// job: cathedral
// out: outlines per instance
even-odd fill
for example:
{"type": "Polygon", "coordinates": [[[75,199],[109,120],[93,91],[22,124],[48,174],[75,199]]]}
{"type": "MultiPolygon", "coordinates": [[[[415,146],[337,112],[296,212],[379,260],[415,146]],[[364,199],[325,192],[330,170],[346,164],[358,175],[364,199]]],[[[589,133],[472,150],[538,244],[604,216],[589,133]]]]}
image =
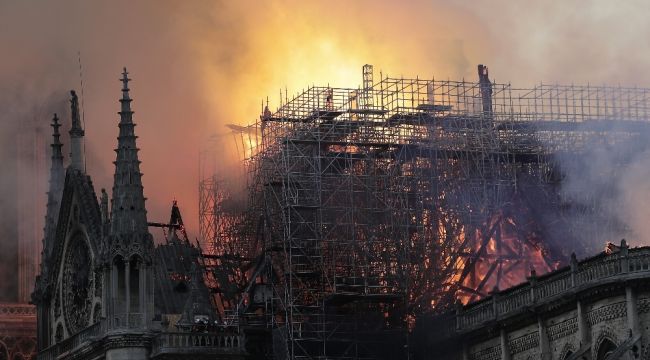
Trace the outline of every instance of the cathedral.
{"type": "Polygon", "coordinates": [[[125,68],[121,78],[122,82],[114,178],[110,202],[109,195],[103,188],[98,195],[86,170],[83,147],[84,133],[81,122],[77,95],[71,91],[71,128],[69,132],[70,156],[68,167],[64,165],[59,119],[55,113],[52,122],[51,163],[40,276],[36,280],[32,301],[36,306],[38,359],[227,359],[245,358],[245,340],[236,322],[225,322],[217,319],[202,277],[199,248],[189,242],[185,234],[179,208],[174,201],[169,224],[148,223],[131,103],[128,73],[125,68]],[[150,225],[165,228],[165,238],[155,242],[149,230],[150,225]]]}

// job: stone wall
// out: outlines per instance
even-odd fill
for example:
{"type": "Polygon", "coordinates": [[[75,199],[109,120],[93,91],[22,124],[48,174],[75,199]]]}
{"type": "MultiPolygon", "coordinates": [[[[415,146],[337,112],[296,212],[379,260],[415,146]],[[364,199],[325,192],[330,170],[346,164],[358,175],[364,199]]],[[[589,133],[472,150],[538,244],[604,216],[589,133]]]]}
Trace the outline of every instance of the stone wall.
{"type": "Polygon", "coordinates": [[[601,360],[607,353],[610,359],[650,359],[650,248],[629,249],[623,241],[621,247],[613,253],[607,254],[603,253],[580,262],[573,258],[570,266],[541,277],[531,276],[528,282],[510,289],[495,292],[489,297],[478,302],[458,307],[455,313],[421,322],[416,327],[416,358],[428,359],[515,360],[541,359],[545,360],[573,358],[601,360]]]}

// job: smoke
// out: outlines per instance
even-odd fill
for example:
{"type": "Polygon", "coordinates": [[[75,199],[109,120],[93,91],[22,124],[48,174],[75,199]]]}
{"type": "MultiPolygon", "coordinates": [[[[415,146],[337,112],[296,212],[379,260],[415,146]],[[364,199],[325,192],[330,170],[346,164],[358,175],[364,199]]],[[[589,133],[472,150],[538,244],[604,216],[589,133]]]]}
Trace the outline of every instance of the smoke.
{"type": "Polygon", "coordinates": [[[558,154],[556,158],[563,178],[560,197],[567,205],[565,212],[566,219],[571,229],[566,229],[568,234],[573,230],[575,238],[585,246],[574,249],[583,256],[601,250],[607,241],[617,243],[624,237],[633,245],[650,245],[650,228],[648,224],[650,217],[650,149],[650,132],[645,130],[618,141],[614,140],[617,135],[625,134],[628,129],[618,126],[610,126],[603,135],[593,135],[587,140],[582,150],[575,154],[558,154]]]}
{"type": "MultiPolygon", "coordinates": [[[[45,206],[47,186],[46,169],[50,129],[48,125],[54,111],[61,115],[65,114],[64,94],[60,92],[37,98],[27,96],[25,88],[15,87],[10,99],[0,99],[0,109],[5,109],[0,115],[1,130],[0,135],[0,159],[3,171],[0,178],[0,245],[3,249],[0,255],[0,274],[17,274],[19,265],[24,259],[20,257],[19,246],[27,253],[34,253],[37,257],[44,224],[45,206]]],[[[17,276],[0,280],[0,301],[18,301],[19,280],[17,276]]],[[[35,274],[29,273],[30,267],[26,266],[21,276],[31,278],[35,274]]],[[[24,291],[30,291],[28,282],[27,287],[24,291]]]]}
{"type": "Polygon", "coordinates": [[[505,0],[498,0],[478,6],[475,2],[465,1],[454,2],[478,17],[482,25],[481,33],[477,35],[487,42],[490,52],[482,61],[490,65],[491,75],[501,82],[511,82],[515,85],[528,85],[541,82],[554,83],[647,85],[650,81],[646,60],[650,54],[650,46],[643,37],[650,29],[650,24],[644,19],[650,8],[650,3],[638,0],[628,1],[622,4],[608,0],[546,2],[542,1],[513,2],[505,0]]]}
{"type": "MultiPolygon", "coordinates": [[[[80,93],[78,51],[83,65],[87,166],[96,188],[111,188],[120,96],[118,77],[123,65],[129,68],[133,101],[149,220],[162,222],[168,217],[172,199],[177,198],[192,237],[198,235],[198,169],[200,148],[216,133],[220,167],[225,176],[237,173],[242,152],[235,146],[226,124],[248,125],[257,117],[267,96],[272,108],[278,105],[280,89],[287,88],[290,95],[312,84],[358,87],[361,81],[361,66],[367,62],[375,65],[377,81],[380,69],[384,75],[475,79],[475,64],[486,63],[495,79],[525,85],[543,80],[550,82],[649,84],[650,76],[645,70],[650,49],[644,38],[650,27],[644,16],[650,5],[641,0],[620,4],[609,1],[513,2],[501,0],[483,4],[467,1],[411,1],[407,5],[389,1],[351,1],[334,0],[311,2],[294,0],[260,1],[96,1],[69,0],[53,2],[0,0],[0,48],[4,49],[0,77],[0,137],[2,141],[0,159],[10,174],[17,160],[11,140],[18,131],[15,123],[53,94],[62,94],[73,87],[80,93]]],[[[20,179],[5,174],[1,175],[0,199],[10,199],[20,179]]],[[[10,228],[15,205],[17,198],[1,209],[5,229],[10,228]]],[[[48,122],[56,105],[38,112],[38,121],[48,122]]],[[[622,179],[622,183],[644,192],[643,182],[622,179]]],[[[643,178],[643,166],[632,166],[629,171],[643,178]]],[[[631,216],[640,217],[644,208],[640,203],[631,216]]]]}
{"type": "MultiPolygon", "coordinates": [[[[632,234],[633,245],[650,245],[650,211],[650,169],[650,150],[646,148],[643,152],[637,153],[628,166],[621,175],[621,181],[617,183],[621,195],[622,205],[619,209],[619,216],[623,218],[630,227],[632,234]]],[[[647,145],[649,139],[644,139],[647,145]]]]}

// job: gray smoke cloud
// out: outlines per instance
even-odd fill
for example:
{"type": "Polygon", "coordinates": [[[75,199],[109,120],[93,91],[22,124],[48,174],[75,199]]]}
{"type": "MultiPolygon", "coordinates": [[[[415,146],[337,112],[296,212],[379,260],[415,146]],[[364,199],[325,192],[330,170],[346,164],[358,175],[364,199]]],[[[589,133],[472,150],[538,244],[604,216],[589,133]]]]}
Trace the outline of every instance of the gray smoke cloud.
{"type": "Polygon", "coordinates": [[[609,140],[604,136],[594,136],[588,139],[581,152],[574,154],[559,154],[556,158],[563,178],[559,197],[572,208],[565,215],[578,241],[584,245],[575,249],[578,254],[585,256],[601,250],[607,241],[617,244],[623,238],[633,245],[650,245],[650,229],[648,222],[650,211],[650,132],[642,131],[622,140],[614,141],[612,134],[622,135],[625,129],[620,126],[611,126],[607,130],[610,134],[609,140]]]}
{"type": "MultiPolygon", "coordinates": [[[[10,92],[5,92],[12,98],[0,100],[0,109],[4,109],[0,114],[1,131],[0,132],[0,159],[3,171],[0,177],[0,229],[3,234],[0,238],[2,249],[0,253],[0,274],[9,274],[16,275],[20,260],[18,239],[23,239],[26,248],[37,249],[41,241],[47,186],[46,168],[49,164],[49,144],[51,140],[49,122],[55,112],[62,116],[66,116],[65,95],[61,90],[42,97],[29,96],[29,91],[18,85],[10,92]]],[[[18,292],[18,277],[12,276],[0,281],[0,301],[16,301],[18,292]]]]}

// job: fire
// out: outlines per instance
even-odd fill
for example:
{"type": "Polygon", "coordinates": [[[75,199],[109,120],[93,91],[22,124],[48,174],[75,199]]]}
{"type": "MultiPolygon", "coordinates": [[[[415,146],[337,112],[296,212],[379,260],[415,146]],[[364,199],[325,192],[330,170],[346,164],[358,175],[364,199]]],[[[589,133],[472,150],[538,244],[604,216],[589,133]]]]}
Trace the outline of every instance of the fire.
{"type": "Polygon", "coordinates": [[[559,264],[548,260],[546,250],[541,239],[536,234],[532,223],[525,226],[519,226],[512,215],[506,215],[504,211],[497,211],[480,229],[476,229],[472,234],[470,249],[470,255],[466,259],[464,265],[473,262],[473,271],[466,274],[460,273],[454,277],[461,289],[458,298],[464,303],[478,299],[488,294],[494,290],[502,290],[526,281],[533,274],[539,275],[556,269],[559,264]]]}
{"type": "Polygon", "coordinates": [[[220,125],[233,122],[245,126],[260,110],[260,100],[268,98],[273,107],[284,101],[286,91],[289,98],[296,92],[313,84],[328,84],[339,87],[357,88],[359,68],[366,63],[381,64],[384,74],[448,74],[461,76],[470,75],[473,69],[468,66],[460,71],[458,63],[459,51],[472,58],[485,51],[486,45],[475,37],[478,24],[467,19],[467,15],[455,8],[416,0],[407,7],[396,3],[380,3],[366,0],[357,2],[336,1],[318,2],[302,2],[291,0],[279,0],[266,3],[246,1],[216,3],[205,12],[206,23],[194,21],[183,24],[193,33],[202,35],[188,39],[197,57],[198,65],[193,70],[200,74],[201,83],[211,121],[220,125]],[[451,42],[445,35],[449,27],[453,27],[459,38],[464,38],[466,43],[451,42]],[[409,69],[404,69],[404,54],[408,54],[409,69]],[[386,22],[386,14],[390,14],[390,21],[386,22]]]}

